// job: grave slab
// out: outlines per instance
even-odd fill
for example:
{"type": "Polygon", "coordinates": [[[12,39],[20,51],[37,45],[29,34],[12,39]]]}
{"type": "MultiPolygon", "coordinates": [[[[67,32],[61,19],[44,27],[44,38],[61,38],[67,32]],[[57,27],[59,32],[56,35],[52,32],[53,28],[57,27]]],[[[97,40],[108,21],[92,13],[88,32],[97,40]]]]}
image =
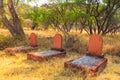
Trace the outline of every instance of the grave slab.
{"type": "Polygon", "coordinates": [[[30,36],[30,41],[28,46],[22,46],[10,48],[6,48],[4,51],[10,54],[15,54],[21,52],[25,52],[34,50],[38,49],[37,42],[37,37],[35,33],[31,33],[30,36]]]}
{"type": "Polygon", "coordinates": [[[66,53],[64,49],[62,49],[62,36],[60,34],[56,34],[54,37],[53,44],[53,48],[52,48],[49,50],[44,51],[40,52],[35,52],[27,54],[27,59],[31,60],[40,61],[41,62],[49,59],[53,57],[65,57],[66,53]]]}
{"type": "Polygon", "coordinates": [[[96,76],[97,74],[98,73],[102,71],[105,67],[107,64],[107,58],[104,58],[104,55],[102,51],[103,41],[101,36],[96,34],[94,34],[90,36],[88,46],[88,51],[86,55],[82,57],[80,57],[76,59],[71,60],[64,63],[64,67],[72,70],[73,71],[80,71],[84,70],[85,71],[89,73],[87,74],[90,74],[92,76],[96,76]]]}
{"type": "Polygon", "coordinates": [[[102,58],[98,57],[88,56],[87,55],[76,59],[71,60],[64,63],[64,67],[67,68],[71,69],[72,71],[76,71],[89,70],[87,71],[89,75],[90,74],[92,76],[96,76],[97,74],[97,72],[101,72],[105,67],[107,64],[107,59],[106,58],[102,58]]]}
{"type": "Polygon", "coordinates": [[[21,47],[8,48],[7,47],[4,51],[7,53],[11,54],[15,54],[21,52],[25,52],[35,50],[39,49],[37,48],[39,47],[26,46],[19,46],[21,47]]]}
{"type": "Polygon", "coordinates": [[[39,52],[31,53],[27,54],[27,59],[41,62],[44,61],[45,61],[51,58],[56,57],[65,57],[66,53],[65,51],[61,51],[53,50],[48,50],[46,51],[39,52]]]}

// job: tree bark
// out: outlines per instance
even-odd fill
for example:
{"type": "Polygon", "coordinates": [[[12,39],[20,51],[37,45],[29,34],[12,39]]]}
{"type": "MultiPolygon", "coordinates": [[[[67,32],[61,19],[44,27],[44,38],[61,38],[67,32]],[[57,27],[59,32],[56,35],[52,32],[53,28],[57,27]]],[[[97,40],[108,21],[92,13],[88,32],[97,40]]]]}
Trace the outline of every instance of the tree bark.
{"type": "Polygon", "coordinates": [[[24,32],[21,26],[21,23],[16,12],[14,7],[13,2],[12,0],[8,0],[8,6],[11,16],[10,16],[12,20],[12,23],[10,22],[4,14],[3,4],[3,0],[0,0],[0,16],[4,24],[8,29],[14,38],[18,38],[20,35],[23,39],[25,36],[24,32]]]}
{"type": "Polygon", "coordinates": [[[15,35],[15,30],[9,21],[6,16],[3,15],[2,18],[3,23],[6,27],[7,25],[8,30],[9,30],[13,37],[17,37],[15,35]]]}
{"type": "Polygon", "coordinates": [[[12,19],[13,23],[16,33],[17,34],[21,36],[24,36],[24,34],[21,24],[20,19],[19,19],[17,14],[13,5],[13,1],[12,0],[8,0],[8,6],[11,16],[13,20],[12,19]]]}
{"type": "Polygon", "coordinates": [[[0,18],[2,18],[3,10],[3,0],[0,0],[0,18]]]}

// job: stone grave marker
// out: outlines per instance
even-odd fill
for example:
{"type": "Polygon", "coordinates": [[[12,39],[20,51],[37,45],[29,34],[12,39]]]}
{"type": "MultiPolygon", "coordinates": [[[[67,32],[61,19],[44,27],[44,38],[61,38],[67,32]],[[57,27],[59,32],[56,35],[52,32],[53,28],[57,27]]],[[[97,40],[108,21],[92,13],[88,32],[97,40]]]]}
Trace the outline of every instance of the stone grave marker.
{"type": "Polygon", "coordinates": [[[64,49],[62,49],[62,36],[60,34],[56,34],[54,37],[53,43],[53,47],[49,50],[44,51],[40,52],[35,52],[27,54],[27,59],[31,60],[30,59],[32,60],[39,61],[41,61],[39,62],[44,61],[50,59],[48,58],[57,57],[63,57],[67,54],[66,53],[64,49]]]}
{"type": "Polygon", "coordinates": [[[96,34],[94,34],[90,36],[88,46],[88,51],[86,55],[82,57],[80,57],[76,59],[71,60],[64,63],[65,68],[68,68],[74,71],[77,71],[86,70],[87,73],[88,71],[91,76],[95,76],[98,74],[96,73],[102,71],[105,67],[107,63],[107,59],[105,58],[104,57],[103,53],[102,52],[102,48],[103,44],[102,37],[96,34]]]}
{"type": "Polygon", "coordinates": [[[37,37],[35,33],[31,33],[30,36],[30,42],[28,46],[22,46],[11,48],[6,48],[5,51],[6,52],[10,54],[15,54],[21,52],[25,52],[34,50],[38,49],[37,44],[37,39],[36,41],[37,37]]]}

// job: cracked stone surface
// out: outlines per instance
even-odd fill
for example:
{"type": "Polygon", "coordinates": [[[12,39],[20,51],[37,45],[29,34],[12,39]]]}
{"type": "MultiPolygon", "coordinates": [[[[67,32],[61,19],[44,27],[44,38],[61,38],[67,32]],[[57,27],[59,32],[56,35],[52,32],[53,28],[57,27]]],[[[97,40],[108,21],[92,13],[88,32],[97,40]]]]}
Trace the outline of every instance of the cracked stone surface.
{"type": "Polygon", "coordinates": [[[104,59],[102,58],[100,58],[92,56],[83,56],[83,57],[76,59],[72,61],[72,64],[79,65],[81,65],[89,67],[96,66],[97,64],[98,63],[104,59]]]}
{"type": "Polygon", "coordinates": [[[24,50],[33,48],[35,47],[27,46],[22,46],[13,48],[15,50],[21,50],[26,49],[24,50]]]}
{"type": "Polygon", "coordinates": [[[52,50],[49,50],[45,51],[33,53],[32,54],[39,56],[47,56],[57,54],[62,53],[60,51],[52,50]]]}

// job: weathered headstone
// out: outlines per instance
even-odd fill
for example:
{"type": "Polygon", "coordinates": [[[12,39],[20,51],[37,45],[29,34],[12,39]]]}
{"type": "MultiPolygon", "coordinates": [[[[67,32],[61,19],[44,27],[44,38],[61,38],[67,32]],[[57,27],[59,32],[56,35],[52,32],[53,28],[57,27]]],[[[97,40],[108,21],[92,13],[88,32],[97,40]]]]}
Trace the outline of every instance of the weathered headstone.
{"type": "Polygon", "coordinates": [[[103,56],[102,50],[103,42],[102,37],[96,34],[92,35],[89,39],[88,48],[88,54],[90,54],[94,56],[103,56]]]}
{"type": "Polygon", "coordinates": [[[11,48],[6,48],[5,51],[6,52],[10,54],[14,54],[20,52],[25,52],[38,49],[37,44],[37,39],[36,41],[37,35],[36,37],[35,33],[31,33],[30,36],[30,44],[27,46],[23,46],[11,48]]]}
{"type": "Polygon", "coordinates": [[[89,70],[88,71],[91,75],[92,76],[96,76],[96,75],[98,71],[102,71],[106,65],[107,64],[107,60],[108,59],[104,58],[104,56],[102,52],[102,48],[103,44],[102,37],[98,35],[94,34],[90,36],[88,46],[88,50],[87,55],[79,58],[68,61],[64,63],[65,68],[70,68],[71,70],[80,71],[85,69],[89,70]]]}
{"type": "Polygon", "coordinates": [[[60,34],[56,34],[54,37],[53,44],[53,48],[52,49],[40,52],[35,52],[27,54],[27,59],[35,60],[36,61],[41,61],[39,62],[46,60],[50,59],[48,58],[57,57],[63,57],[67,54],[66,53],[64,49],[62,49],[62,36],[60,34]]]}
{"type": "Polygon", "coordinates": [[[31,33],[30,36],[30,46],[35,47],[37,46],[37,37],[35,33],[31,33]]]}
{"type": "Polygon", "coordinates": [[[60,49],[62,48],[62,36],[60,34],[56,34],[54,37],[53,48],[60,49]]]}

